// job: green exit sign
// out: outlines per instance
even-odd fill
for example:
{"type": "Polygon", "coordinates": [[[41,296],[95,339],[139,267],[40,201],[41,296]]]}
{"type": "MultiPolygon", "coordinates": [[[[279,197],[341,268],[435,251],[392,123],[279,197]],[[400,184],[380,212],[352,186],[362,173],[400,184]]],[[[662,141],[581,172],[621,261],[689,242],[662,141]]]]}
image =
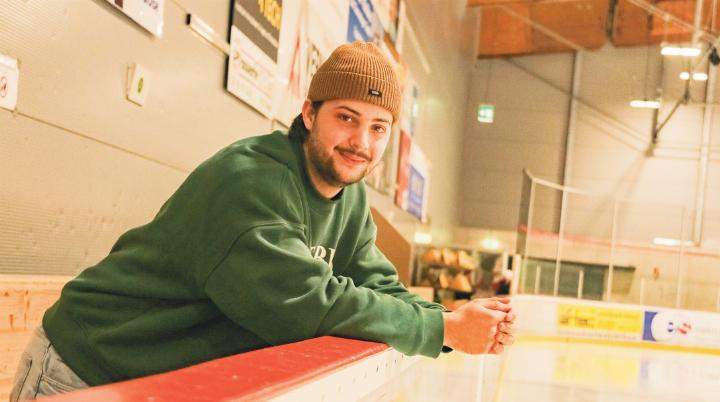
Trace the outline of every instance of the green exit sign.
{"type": "Polygon", "coordinates": [[[477,118],[478,122],[485,123],[492,123],[494,116],[494,106],[489,104],[479,104],[477,111],[477,118]]]}

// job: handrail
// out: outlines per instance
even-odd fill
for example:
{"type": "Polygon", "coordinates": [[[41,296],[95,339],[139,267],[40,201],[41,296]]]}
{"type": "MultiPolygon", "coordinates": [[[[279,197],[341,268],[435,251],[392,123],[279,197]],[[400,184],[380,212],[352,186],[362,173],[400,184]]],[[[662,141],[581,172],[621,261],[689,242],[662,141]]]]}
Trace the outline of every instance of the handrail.
{"type": "Polygon", "coordinates": [[[325,336],[304,341],[262,349],[215,360],[161,374],[85,389],[41,399],[48,402],[91,402],[100,401],[129,402],[242,401],[307,399],[303,395],[324,396],[324,400],[350,400],[357,399],[374,390],[371,385],[384,383],[414,362],[414,358],[409,358],[381,343],[325,336]],[[333,377],[330,382],[335,386],[330,390],[302,389],[320,379],[333,377]],[[357,380],[349,374],[362,377],[357,380]],[[341,373],[345,383],[339,380],[341,373]]]}

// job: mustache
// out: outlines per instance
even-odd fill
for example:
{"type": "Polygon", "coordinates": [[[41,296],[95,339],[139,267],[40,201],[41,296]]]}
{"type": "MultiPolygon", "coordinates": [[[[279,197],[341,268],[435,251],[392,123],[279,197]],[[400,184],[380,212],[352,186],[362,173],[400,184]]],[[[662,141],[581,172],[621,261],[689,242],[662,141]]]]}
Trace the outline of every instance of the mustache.
{"type": "Polygon", "coordinates": [[[347,148],[337,147],[338,150],[344,153],[349,154],[357,158],[359,158],[363,159],[368,162],[371,160],[371,156],[361,151],[355,150],[356,149],[347,148]]]}

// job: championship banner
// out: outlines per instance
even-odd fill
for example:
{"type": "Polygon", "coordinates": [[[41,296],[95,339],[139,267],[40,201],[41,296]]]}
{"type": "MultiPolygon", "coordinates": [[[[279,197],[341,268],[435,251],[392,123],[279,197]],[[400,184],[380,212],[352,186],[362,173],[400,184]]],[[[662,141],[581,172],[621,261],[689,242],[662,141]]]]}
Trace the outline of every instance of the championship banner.
{"type": "Polygon", "coordinates": [[[142,27],[158,37],[162,36],[164,21],[164,4],[165,0],[105,0],[114,6],[128,16],[142,27]]]}
{"type": "Polygon", "coordinates": [[[233,7],[233,13],[230,37],[230,56],[228,62],[228,70],[226,87],[228,91],[254,108],[267,117],[272,118],[272,102],[275,89],[275,77],[277,66],[280,31],[282,19],[282,0],[235,0],[233,7]]]}

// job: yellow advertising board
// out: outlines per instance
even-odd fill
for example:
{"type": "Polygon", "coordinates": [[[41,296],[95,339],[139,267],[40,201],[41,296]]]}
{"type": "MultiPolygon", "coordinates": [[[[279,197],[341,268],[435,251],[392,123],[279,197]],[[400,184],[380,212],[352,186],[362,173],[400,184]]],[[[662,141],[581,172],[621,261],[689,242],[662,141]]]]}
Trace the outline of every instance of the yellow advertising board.
{"type": "Polygon", "coordinates": [[[575,304],[561,304],[558,304],[557,324],[559,329],[596,330],[604,332],[620,333],[625,334],[641,334],[643,326],[643,311],[639,310],[607,307],[603,307],[575,304]]]}

